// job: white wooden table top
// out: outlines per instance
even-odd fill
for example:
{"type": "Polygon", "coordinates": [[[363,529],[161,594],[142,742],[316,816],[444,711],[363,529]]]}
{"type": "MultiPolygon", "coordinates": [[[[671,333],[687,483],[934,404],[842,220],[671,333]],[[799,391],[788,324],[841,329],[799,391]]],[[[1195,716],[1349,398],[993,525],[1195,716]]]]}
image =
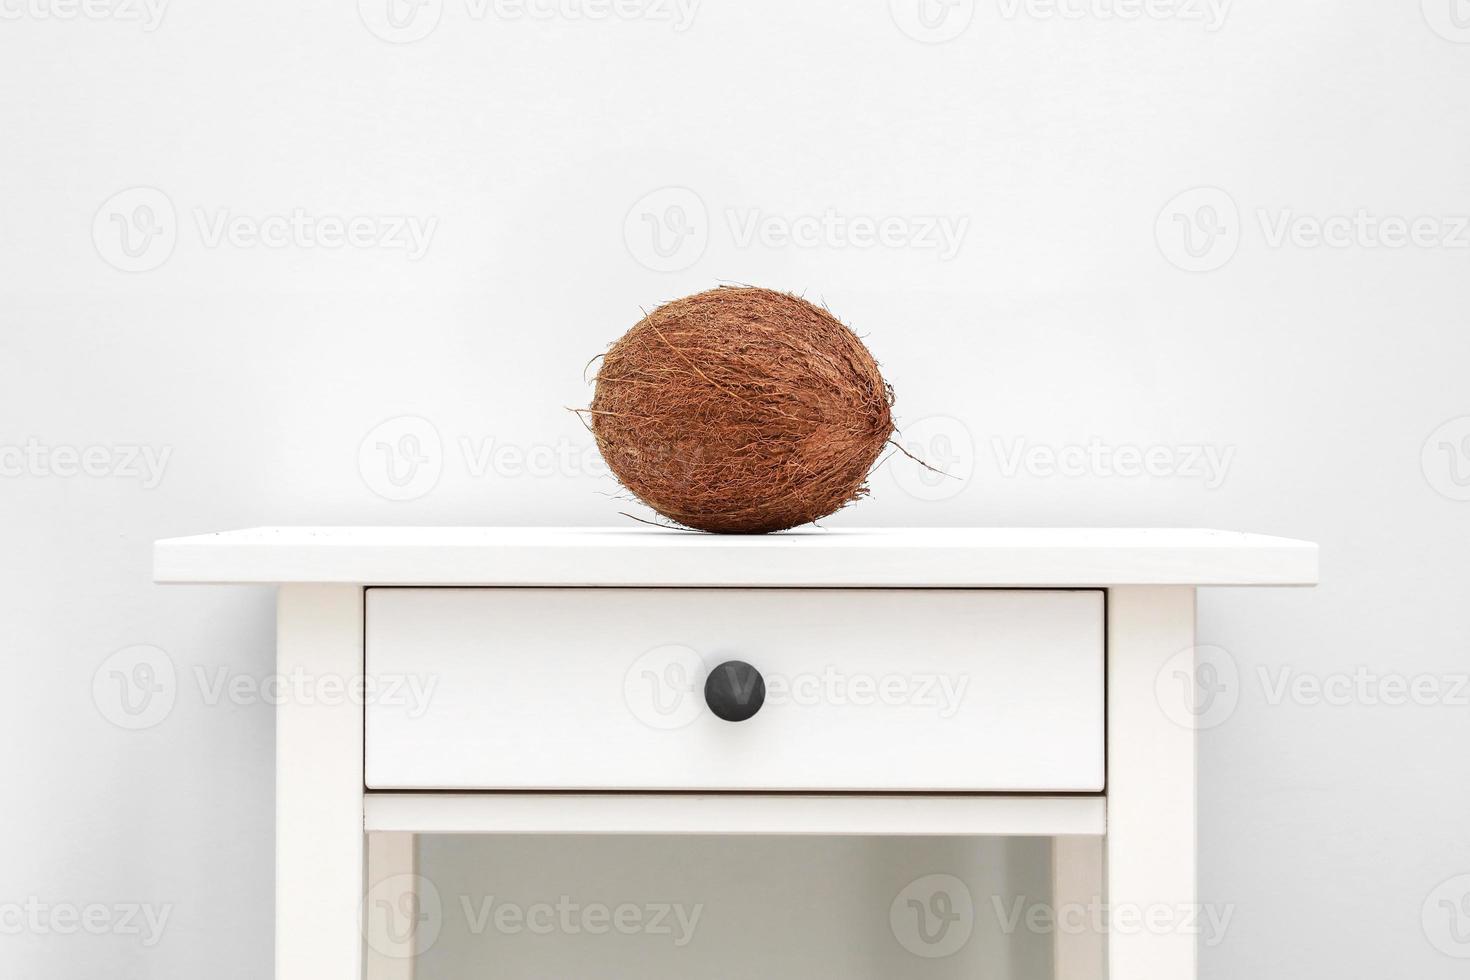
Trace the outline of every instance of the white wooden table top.
{"type": "Polygon", "coordinates": [[[441,586],[888,587],[1094,587],[1134,585],[1311,585],[1318,581],[1318,549],[1314,543],[1270,536],[1201,529],[928,528],[809,529],[762,536],[728,536],[650,528],[324,527],[269,527],[163,540],[155,544],[154,578],[161,583],[334,583],[441,586]]]}

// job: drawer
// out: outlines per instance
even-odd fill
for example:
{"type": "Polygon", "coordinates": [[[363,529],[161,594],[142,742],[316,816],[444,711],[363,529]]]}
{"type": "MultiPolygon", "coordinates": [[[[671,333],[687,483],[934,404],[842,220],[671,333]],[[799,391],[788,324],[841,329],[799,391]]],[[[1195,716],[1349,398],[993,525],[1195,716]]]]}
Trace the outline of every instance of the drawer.
{"type": "MultiPolygon", "coordinates": [[[[1104,788],[1104,592],[1012,590],[385,588],[367,590],[365,636],[369,696],[365,713],[366,785],[377,790],[614,790],[1096,792],[1104,788]],[[751,664],[765,683],[765,703],[746,721],[723,721],[706,705],[705,684],[712,669],[731,660],[751,664]]],[[[752,678],[727,669],[720,679],[738,692],[754,691],[752,678]]]]}

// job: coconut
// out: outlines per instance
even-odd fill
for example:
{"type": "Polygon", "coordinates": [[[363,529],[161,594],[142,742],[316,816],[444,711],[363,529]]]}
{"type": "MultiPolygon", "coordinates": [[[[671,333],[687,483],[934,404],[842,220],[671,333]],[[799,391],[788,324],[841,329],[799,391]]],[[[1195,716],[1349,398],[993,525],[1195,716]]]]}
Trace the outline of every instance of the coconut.
{"type": "Polygon", "coordinates": [[[660,515],[687,527],[718,533],[775,532],[816,521],[867,495],[867,477],[893,432],[893,393],[861,339],[826,310],[791,294],[753,287],[722,287],[667,303],[646,315],[604,354],[587,420],[603,458],[622,485],[660,515]]]}

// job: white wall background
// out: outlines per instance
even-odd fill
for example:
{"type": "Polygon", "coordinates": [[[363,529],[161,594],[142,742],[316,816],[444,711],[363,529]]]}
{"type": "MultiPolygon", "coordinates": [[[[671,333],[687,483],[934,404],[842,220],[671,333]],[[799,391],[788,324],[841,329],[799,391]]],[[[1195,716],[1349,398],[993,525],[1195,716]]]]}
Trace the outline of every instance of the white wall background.
{"type": "Polygon", "coordinates": [[[867,2],[572,0],[425,0],[391,25],[384,2],[208,4],[190,0],[0,0],[0,443],[5,661],[0,710],[6,792],[0,824],[0,973],[14,977],[261,978],[271,964],[272,712],[259,698],[211,696],[219,678],[270,676],[273,605],[268,590],[154,587],[148,580],[153,538],[266,523],[622,523],[571,407],[588,401],[581,368],[652,304],[724,281],[762,283],[821,299],[867,337],[895,388],[906,436],[968,478],[933,487],[897,465],[875,476],[873,497],[830,524],[1208,525],[1320,540],[1325,580],[1317,591],[1212,591],[1201,598],[1202,641],[1219,646],[1227,698],[1201,739],[1201,898],[1236,910],[1226,941],[1202,950],[1204,977],[1462,977],[1470,951],[1470,708],[1460,681],[1470,669],[1470,439],[1466,271],[1470,256],[1470,11],[1463,0],[1247,2],[1084,0],[981,0],[867,2]],[[178,685],[143,716],[127,714],[103,662],[140,644],[178,685]],[[1122,447],[1161,447],[1154,475],[1126,476],[1100,461],[1122,447]],[[392,483],[380,438],[423,460],[416,482],[392,483]],[[1048,471],[1040,454],[1096,445],[1098,458],[1069,473],[1048,471]],[[843,226],[815,246],[778,237],[830,212],[843,226]],[[394,246],[400,218],[429,233],[422,253],[394,246]],[[169,917],[159,937],[126,916],[137,905],[169,917]],[[935,222],[963,232],[951,254],[923,233],[935,222]],[[1205,476],[1188,460],[1204,450],[1229,463],[1205,476]],[[887,242],[865,242],[862,222],[881,222],[887,242]],[[356,242],[323,248],[337,221],[356,242]]]}

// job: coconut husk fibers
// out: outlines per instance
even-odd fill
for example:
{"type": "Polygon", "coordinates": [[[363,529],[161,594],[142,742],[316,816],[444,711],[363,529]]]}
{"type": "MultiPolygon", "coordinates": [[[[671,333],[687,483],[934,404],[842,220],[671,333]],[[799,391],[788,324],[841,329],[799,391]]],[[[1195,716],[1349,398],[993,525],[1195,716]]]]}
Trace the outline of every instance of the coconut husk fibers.
{"type": "Polygon", "coordinates": [[[866,478],[893,431],[891,390],[862,340],[830,313],[794,295],[753,287],[722,287],[664,304],[638,322],[604,355],[587,418],[601,454],[619,481],[654,511],[681,525],[717,533],[775,532],[815,521],[866,495],[866,478]]]}

